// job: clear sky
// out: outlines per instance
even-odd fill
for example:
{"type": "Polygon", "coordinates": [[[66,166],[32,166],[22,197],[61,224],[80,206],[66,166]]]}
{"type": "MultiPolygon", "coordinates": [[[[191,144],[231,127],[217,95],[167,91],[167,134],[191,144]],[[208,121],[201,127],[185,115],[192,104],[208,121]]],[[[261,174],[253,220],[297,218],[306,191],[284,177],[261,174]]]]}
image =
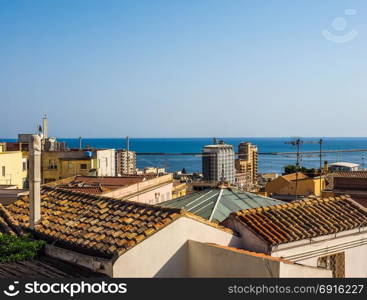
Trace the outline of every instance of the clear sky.
{"type": "Polygon", "coordinates": [[[45,112],[49,116],[49,135],[60,137],[119,137],[128,135],[134,137],[275,136],[367,136],[367,1],[321,0],[296,1],[292,0],[145,0],[43,0],[0,0],[0,138],[15,138],[17,134],[33,132],[45,112]]]}

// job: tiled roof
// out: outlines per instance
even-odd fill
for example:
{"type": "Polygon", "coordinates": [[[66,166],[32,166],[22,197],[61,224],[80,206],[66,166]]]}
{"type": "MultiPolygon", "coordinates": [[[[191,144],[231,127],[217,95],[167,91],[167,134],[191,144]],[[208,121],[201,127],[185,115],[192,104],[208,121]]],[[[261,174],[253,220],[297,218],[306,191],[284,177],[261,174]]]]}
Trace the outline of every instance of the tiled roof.
{"type": "MultiPolygon", "coordinates": [[[[283,178],[289,181],[293,181],[296,180],[297,174],[297,173],[292,173],[290,174],[289,174],[281,176],[283,178]]],[[[304,174],[300,172],[298,172],[298,181],[299,180],[308,178],[309,177],[304,174]]]]}
{"type": "Polygon", "coordinates": [[[203,191],[194,193],[178,198],[170,200],[157,204],[158,206],[180,208],[206,219],[216,222],[220,222],[227,218],[231,213],[240,210],[284,203],[283,201],[278,200],[258,195],[233,188],[228,188],[225,186],[218,188],[207,189],[203,191]]]}
{"type": "Polygon", "coordinates": [[[100,186],[71,186],[63,185],[58,187],[75,192],[80,192],[85,193],[98,195],[109,190],[103,188],[100,186]]]}
{"type": "Polygon", "coordinates": [[[367,211],[351,199],[344,196],[339,197],[323,199],[308,199],[280,205],[245,210],[233,213],[231,216],[247,227],[271,245],[276,245],[335,233],[352,229],[367,225],[367,211]]]}
{"type": "Polygon", "coordinates": [[[0,263],[0,278],[54,278],[52,279],[61,278],[90,278],[109,277],[101,273],[97,273],[90,270],[81,266],[76,265],[54,258],[48,256],[42,255],[41,257],[31,260],[20,261],[16,262],[0,263]]]}
{"type": "Polygon", "coordinates": [[[3,206],[4,205],[0,204],[0,235],[3,234],[21,235],[23,232],[18,223],[9,213],[3,206]]]}
{"type": "Polygon", "coordinates": [[[121,177],[109,177],[81,176],[77,176],[61,180],[47,184],[45,185],[52,187],[62,188],[77,192],[81,192],[93,194],[100,194],[111,191],[144,181],[144,180],[148,180],[156,177],[156,175],[125,175],[121,177]]]}
{"type": "Polygon", "coordinates": [[[83,176],[76,176],[74,180],[75,182],[92,183],[97,183],[102,185],[123,186],[124,186],[140,182],[146,180],[151,179],[156,177],[156,175],[127,175],[129,176],[117,177],[105,177],[83,176]]]}
{"type": "MultiPolygon", "coordinates": [[[[36,226],[34,234],[41,238],[80,252],[106,257],[111,257],[115,255],[120,255],[173,221],[183,215],[179,209],[163,208],[141,203],[121,200],[52,188],[44,186],[41,193],[42,219],[36,226]]],[[[28,196],[22,196],[20,199],[7,207],[9,211],[22,227],[29,227],[29,201],[28,196]]]]}
{"type": "Polygon", "coordinates": [[[345,178],[343,177],[354,178],[367,178],[367,171],[336,171],[338,172],[333,172],[332,175],[334,177],[340,177],[345,178]]]}

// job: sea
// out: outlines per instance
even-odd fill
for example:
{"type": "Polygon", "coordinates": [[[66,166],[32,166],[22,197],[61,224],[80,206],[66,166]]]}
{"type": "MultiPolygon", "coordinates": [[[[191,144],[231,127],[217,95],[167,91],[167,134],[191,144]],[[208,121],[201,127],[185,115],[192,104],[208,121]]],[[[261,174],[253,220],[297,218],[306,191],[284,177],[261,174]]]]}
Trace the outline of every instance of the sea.
{"type": "MultiPolygon", "coordinates": [[[[159,167],[163,167],[170,172],[178,171],[185,168],[187,172],[201,172],[201,155],[169,155],[177,153],[200,153],[204,145],[212,144],[213,138],[130,138],[130,150],[142,153],[167,153],[168,155],[137,155],[137,167],[142,168],[150,166],[159,167]]],[[[259,137],[253,137],[249,138],[245,137],[239,138],[217,138],[217,140],[222,140],[227,144],[233,145],[236,152],[239,142],[250,142],[258,147],[259,154],[259,172],[264,173],[273,172],[282,173],[285,165],[295,164],[296,160],[296,155],[292,154],[284,155],[269,155],[260,153],[279,152],[296,152],[296,147],[288,143],[294,138],[284,137],[265,138],[259,137]]],[[[330,137],[323,137],[323,150],[336,150],[367,149],[367,138],[361,137],[356,138],[350,137],[346,138],[330,137]]],[[[357,152],[348,152],[324,153],[322,159],[330,163],[339,161],[358,163],[364,170],[367,156],[367,151],[361,151],[357,152]]],[[[125,139],[111,138],[83,138],[83,147],[89,146],[95,148],[111,148],[118,149],[125,148],[125,139]]],[[[320,161],[319,154],[306,154],[301,156],[301,166],[312,168],[310,167],[319,168],[320,161]]],[[[301,151],[319,151],[319,145],[317,142],[321,137],[310,138],[302,138],[301,151]]],[[[58,138],[59,141],[63,141],[71,148],[75,148],[79,147],[79,139],[75,138],[58,138]]],[[[11,139],[0,139],[0,141],[16,141],[11,139]]]]}

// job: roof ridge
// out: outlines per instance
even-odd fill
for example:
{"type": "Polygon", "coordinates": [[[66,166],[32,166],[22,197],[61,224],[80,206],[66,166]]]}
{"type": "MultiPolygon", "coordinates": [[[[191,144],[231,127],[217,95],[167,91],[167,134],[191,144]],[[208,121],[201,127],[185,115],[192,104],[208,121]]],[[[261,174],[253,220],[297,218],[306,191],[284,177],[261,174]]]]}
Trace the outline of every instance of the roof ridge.
{"type": "Polygon", "coordinates": [[[282,210],[290,208],[293,208],[306,205],[314,205],[320,203],[326,202],[333,201],[347,200],[349,196],[345,195],[339,195],[341,196],[322,198],[306,198],[301,200],[293,201],[295,202],[284,203],[267,206],[237,211],[232,214],[234,214],[238,216],[242,214],[250,214],[258,212],[266,211],[274,209],[278,210],[282,210]]]}

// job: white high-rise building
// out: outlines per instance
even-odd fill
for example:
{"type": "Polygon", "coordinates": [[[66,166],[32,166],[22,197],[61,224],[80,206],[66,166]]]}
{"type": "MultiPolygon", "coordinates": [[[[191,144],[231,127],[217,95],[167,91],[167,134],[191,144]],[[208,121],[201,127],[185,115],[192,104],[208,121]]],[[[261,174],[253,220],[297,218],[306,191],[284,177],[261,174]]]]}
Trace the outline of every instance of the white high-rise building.
{"type": "Polygon", "coordinates": [[[203,179],[206,181],[222,181],[227,182],[231,184],[235,184],[235,154],[232,145],[225,144],[222,140],[219,144],[209,145],[203,147],[202,154],[202,165],[203,179]]]}

